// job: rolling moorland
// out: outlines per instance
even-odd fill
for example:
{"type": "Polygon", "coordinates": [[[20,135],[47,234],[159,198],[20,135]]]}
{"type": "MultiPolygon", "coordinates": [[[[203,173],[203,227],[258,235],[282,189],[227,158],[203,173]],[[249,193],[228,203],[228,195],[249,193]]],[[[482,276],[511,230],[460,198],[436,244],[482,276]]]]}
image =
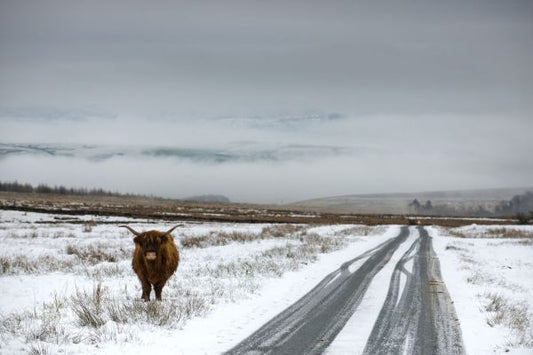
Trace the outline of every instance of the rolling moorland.
{"type": "MultiPolygon", "coordinates": [[[[0,209],[45,213],[59,213],[73,216],[73,221],[77,215],[120,216],[158,220],[168,220],[177,219],[189,221],[234,222],[259,223],[296,223],[319,224],[365,224],[369,225],[390,224],[398,224],[403,225],[414,224],[452,226],[460,226],[474,223],[481,224],[512,224],[516,222],[513,215],[490,218],[481,218],[461,216],[442,216],[419,213],[399,212],[386,212],[376,213],[375,209],[355,208],[363,202],[354,203],[349,210],[341,211],[335,204],[331,206],[312,203],[299,203],[287,205],[260,205],[233,203],[201,202],[137,196],[105,194],[99,195],[80,195],[61,193],[11,192],[3,190],[0,194],[0,209]]],[[[381,200],[366,197],[366,206],[378,205],[381,200]]],[[[405,199],[407,205],[410,197],[405,199]]]]}

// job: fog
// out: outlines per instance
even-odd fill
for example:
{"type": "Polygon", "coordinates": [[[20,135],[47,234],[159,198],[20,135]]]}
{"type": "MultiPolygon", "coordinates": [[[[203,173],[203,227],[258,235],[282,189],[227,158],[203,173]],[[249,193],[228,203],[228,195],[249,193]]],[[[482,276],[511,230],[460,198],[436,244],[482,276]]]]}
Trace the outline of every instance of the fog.
{"type": "Polygon", "coordinates": [[[503,186],[529,186],[533,172],[533,162],[530,158],[532,126],[530,120],[488,119],[483,124],[454,116],[437,118],[375,117],[364,119],[345,118],[323,122],[319,121],[296,129],[282,129],[284,123],[274,122],[270,128],[256,127],[254,122],[207,120],[194,125],[170,121],[138,121],[128,129],[128,135],[115,133],[131,120],[116,119],[100,121],[34,122],[19,121],[2,124],[2,131],[21,132],[10,137],[12,142],[33,144],[36,132],[44,136],[40,140],[50,153],[35,151],[13,152],[13,145],[3,143],[2,179],[83,187],[100,187],[114,191],[148,194],[177,198],[210,193],[224,194],[234,201],[278,203],[320,197],[353,193],[388,192],[480,188],[503,186]],[[164,154],[146,154],[163,148],[164,154]],[[514,138],[511,145],[506,136],[514,138]]]}
{"type": "Polygon", "coordinates": [[[210,2],[180,1],[130,2],[128,6],[119,1],[5,1],[0,6],[0,179],[81,187],[100,187],[114,191],[181,197],[212,193],[225,195],[237,202],[286,202],[324,196],[363,193],[529,186],[533,180],[533,118],[533,40],[533,3],[529,1],[496,1],[398,2],[334,1],[326,3],[311,1],[246,1],[210,2]]]}

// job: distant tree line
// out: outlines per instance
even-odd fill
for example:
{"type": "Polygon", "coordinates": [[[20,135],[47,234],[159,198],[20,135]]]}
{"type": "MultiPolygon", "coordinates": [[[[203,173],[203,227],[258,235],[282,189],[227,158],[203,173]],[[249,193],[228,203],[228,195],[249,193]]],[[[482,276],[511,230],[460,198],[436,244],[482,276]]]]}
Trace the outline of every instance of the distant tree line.
{"type": "Polygon", "coordinates": [[[528,213],[533,212],[533,191],[528,191],[521,195],[515,195],[511,200],[507,201],[502,201],[497,207],[496,205],[495,213],[500,215],[511,214],[524,213],[528,213]]]}
{"type": "Polygon", "coordinates": [[[519,195],[515,195],[510,201],[502,201],[495,206],[479,205],[475,207],[466,207],[456,203],[452,204],[435,205],[429,200],[423,203],[416,199],[409,203],[410,212],[414,213],[428,215],[457,216],[487,217],[506,216],[516,216],[521,222],[533,220],[533,192],[529,191],[519,195]]]}
{"type": "Polygon", "coordinates": [[[112,196],[138,196],[140,195],[128,194],[119,194],[121,193],[107,191],[100,188],[96,189],[76,188],[68,188],[64,186],[50,186],[46,184],[40,184],[35,187],[33,185],[26,183],[20,183],[16,181],[14,182],[0,182],[0,191],[7,192],[39,193],[48,194],[75,195],[112,196]]]}

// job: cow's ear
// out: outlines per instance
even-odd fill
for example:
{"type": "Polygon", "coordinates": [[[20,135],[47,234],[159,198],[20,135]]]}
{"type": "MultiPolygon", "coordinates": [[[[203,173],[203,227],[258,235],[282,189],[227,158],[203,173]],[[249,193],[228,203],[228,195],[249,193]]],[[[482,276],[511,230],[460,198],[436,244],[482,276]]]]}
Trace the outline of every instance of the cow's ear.
{"type": "Polygon", "coordinates": [[[142,238],[141,236],[137,236],[133,239],[134,243],[141,245],[142,243],[142,238]]]}
{"type": "Polygon", "coordinates": [[[170,241],[172,237],[168,234],[165,234],[160,236],[161,243],[165,243],[170,241]]]}

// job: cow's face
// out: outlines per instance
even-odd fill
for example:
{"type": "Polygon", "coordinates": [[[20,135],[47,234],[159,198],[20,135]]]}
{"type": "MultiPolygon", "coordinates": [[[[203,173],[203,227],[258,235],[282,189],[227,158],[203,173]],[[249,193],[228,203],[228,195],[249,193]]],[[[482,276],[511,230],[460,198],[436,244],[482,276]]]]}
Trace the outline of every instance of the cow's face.
{"type": "Polygon", "coordinates": [[[143,252],[145,258],[150,261],[155,261],[160,255],[160,251],[162,246],[169,241],[171,237],[168,235],[158,231],[149,231],[140,234],[134,238],[134,242],[139,245],[143,252]]]}

